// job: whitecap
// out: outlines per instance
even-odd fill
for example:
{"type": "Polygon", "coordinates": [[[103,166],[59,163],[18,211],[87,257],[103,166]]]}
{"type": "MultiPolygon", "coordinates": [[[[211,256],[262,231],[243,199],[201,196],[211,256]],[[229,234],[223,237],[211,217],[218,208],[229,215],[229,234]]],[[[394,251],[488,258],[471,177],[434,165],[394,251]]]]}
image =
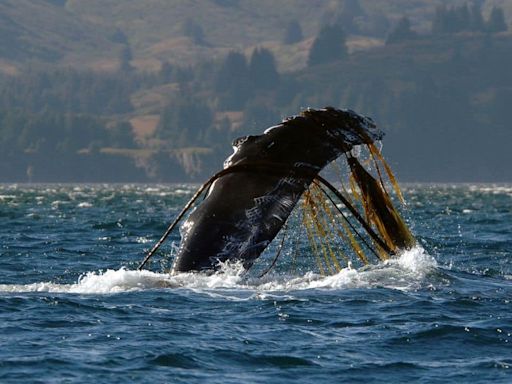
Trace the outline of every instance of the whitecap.
{"type": "Polygon", "coordinates": [[[435,259],[429,255],[420,246],[404,252],[398,257],[376,265],[370,265],[359,269],[349,268],[343,268],[337,274],[325,276],[311,272],[307,272],[304,276],[292,278],[275,278],[261,284],[256,288],[273,291],[283,291],[313,289],[339,289],[384,287],[389,289],[406,290],[413,290],[425,285],[425,277],[437,267],[435,259]]]}
{"type": "Polygon", "coordinates": [[[69,204],[69,202],[68,201],[58,200],[54,200],[56,201],[52,201],[51,206],[54,208],[60,206],[60,205],[69,204]]]}
{"type": "Polygon", "coordinates": [[[92,294],[107,294],[152,289],[173,288],[184,288],[210,295],[221,296],[228,300],[242,300],[253,299],[264,300],[272,298],[277,294],[290,293],[297,291],[315,289],[330,290],[360,288],[374,288],[381,287],[409,291],[428,285],[427,276],[438,267],[434,258],[426,253],[423,248],[417,247],[403,253],[398,257],[379,264],[358,269],[344,268],[334,275],[324,276],[310,271],[301,276],[294,276],[279,274],[269,274],[261,278],[248,276],[241,263],[224,262],[218,272],[211,274],[195,273],[191,272],[174,274],[122,269],[86,273],[74,284],[59,284],[48,282],[20,285],[0,285],[0,292],[42,292],[92,294]],[[240,297],[240,291],[247,292],[240,297]]]}
{"type": "Polygon", "coordinates": [[[151,239],[143,236],[141,236],[136,238],[136,242],[140,244],[144,244],[148,243],[152,241],[151,239]]]}
{"type": "Polygon", "coordinates": [[[180,189],[174,189],[176,190],[172,191],[172,194],[177,195],[188,195],[193,193],[193,191],[192,190],[180,189]]]}
{"type": "Polygon", "coordinates": [[[111,270],[96,272],[90,272],[80,277],[76,284],[58,284],[50,282],[44,282],[20,285],[0,285],[0,292],[14,293],[17,292],[39,292],[62,293],[97,294],[105,294],[125,292],[155,288],[160,288],[168,286],[167,281],[170,275],[156,273],[148,271],[140,271],[128,270],[122,268],[118,270],[111,270]]]}

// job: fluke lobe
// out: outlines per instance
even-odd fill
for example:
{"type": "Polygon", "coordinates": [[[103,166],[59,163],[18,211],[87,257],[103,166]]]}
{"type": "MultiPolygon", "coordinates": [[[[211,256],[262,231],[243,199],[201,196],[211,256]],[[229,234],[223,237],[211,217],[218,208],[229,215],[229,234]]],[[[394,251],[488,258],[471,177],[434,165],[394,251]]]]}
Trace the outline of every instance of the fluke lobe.
{"type": "Polygon", "coordinates": [[[224,163],[224,171],[211,185],[205,198],[182,225],[180,229],[182,240],[173,265],[173,272],[216,270],[221,262],[228,260],[241,260],[245,268],[249,268],[279,232],[302,195],[322,168],[342,154],[351,150],[355,145],[368,144],[383,137],[383,132],[377,129],[373,121],[350,110],[340,110],[328,107],[324,109],[303,111],[299,116],[292,117],[256,136],[247,136],[236,139],[233,144],[234,152],[224,163]]]}

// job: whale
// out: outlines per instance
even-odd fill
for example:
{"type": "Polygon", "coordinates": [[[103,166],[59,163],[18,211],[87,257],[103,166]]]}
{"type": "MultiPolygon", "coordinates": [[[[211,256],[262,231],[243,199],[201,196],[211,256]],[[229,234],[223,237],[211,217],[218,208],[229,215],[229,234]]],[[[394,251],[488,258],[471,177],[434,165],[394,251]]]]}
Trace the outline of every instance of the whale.
{"type": "Polygon", "coordinates": [[[233,143],[234,153],[224,161],[224,170],[240,168],[240,171],[230,172],[215,180],[209,188],[206,197],[180,227],[181,242],[172,268],[173,272],[216,270],[222,261],[239,260],[247,270],[277,235],[304,192],[322,169],[342,154],[350,151],[354,146],[381,140],[384,134],[369,117],[362,116],[351,110],[341,110],[328,107],[323,109],[309,109],[266,130],[263,134],[238,138],[233,143]]]}
{"type": "MultiPolygon", "coordinates": [[[[240,137],[233,142],[234,153],[224,161],[223,168],[200,187],[138,267],[139,271],[155,253],[171,232],[192,208],[200,196],[204,196],[180,226],[181,241],[173,262],[171,273],[217,271],[226,260],[240,262],[247,271],[279,233],[299,201],[307,194],[306,200],[313,204],[310,191],[312,185],[322,191],[359,238],[381,261],[395,254],[399,248],[412,248],[415,240],[394,206],[382,180],[376,158],[380,159],[397,192],[401,196],[394,175],[373,143],[383,138],[384,134],[369,117],[361,115],[351,110],[327,107],[320,109],[307,109],[267,129],[261,134],[240,137]],[[320,175],[321,170],[344,154],[352,175],[352,181],[358,186],[363,214],[354,206],[347,197],[320,175]],[[365,145],[369,148],[379,174],[379,182],[363,167],[352,153],[355,147],[365,145]],[[375,247],[369,244],[346,218],[326,189],[344,205],[370,238],[375,247]]],[[[367,263],[351,233],[349,238],[358,256],[367,263]]],[[[325,232],[316,221],[317,233],[325,232]]],[[[317,216],[317,207],[312,206],[313,216],[317,216]]]]}

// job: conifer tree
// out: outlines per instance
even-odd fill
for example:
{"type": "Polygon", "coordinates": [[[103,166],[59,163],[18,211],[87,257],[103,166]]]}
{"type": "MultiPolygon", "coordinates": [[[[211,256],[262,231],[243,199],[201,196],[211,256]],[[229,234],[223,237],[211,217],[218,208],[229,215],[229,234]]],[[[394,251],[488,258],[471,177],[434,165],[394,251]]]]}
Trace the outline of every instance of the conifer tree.
{"type": "Polygon", "coordinates": [[[417,35],[411,28],[411,23],[407,17],[403,17],[394,28],[387,37],[386,44],[393,44],[400,43],[404,41],[415,39],[417,35]]]}
{"type": "Polygon", "coordinates": [[[258,48],[253,51],[249,65],[249,74],[256,88],[265,89],[270,89],[275,87],[278,83],[279,77],[276,67],[274,55],[268,49],[262,48],[258,48]]]}
{"type": "Polygon", "coordinates": [[[323,26],[314,42],[309,53],[308,64],[310,66],[327,63],[344,59],[348,53],[346,45],[346,41],[345,34],[342,27],[338,24],[323,26]]]}
{"type": "Polygon", "coordinates": [[[197,45],[204,45],[206,44],[204,31],[201,25],[197,23],[193,20],[189,18],[184,23],[182,27],[183,33],[186,37],[188,37],[197,45]]]}
{"type": "Polygon", "coordinates": [[[291,20],[287,25],[284,35],[283,39],[283,43],[288,45],[293,44],[294,44],[303,40],[303,34],[302,29],[299,22],[296,20],[291,20]]]}
{"type": "Polygon", "coordinates": [[[161,65],[160,71],[159,72],[159,76],[161,80],[163,83],[167,83],[171,82],[173,76],[174,70],[173,66],[168,61],[164,61],[161,65]]]}
{"type": "Polygon", "coordinates": [[[491,33],[496,33],[506,31],[508,28],[505,19],[504,13],[502,8],[498,7],[493,7],[489,19],[487,23],[487,31],[491,33]]]}
{"type": "Polygon", "coordinates": [[[470,26],[472,31],[483,31],[485,23],[482,15],[481,8],[475,1],[470,7],[469,11],[470,13],[470,26]]]}
{"type": "Polygon", "coordinates": [[[245,81],[248,76],[248,67],[246,58],[242,53],[234,51],[230,51],[224,60],[217,74],[216,83],[216,90],[220,92],[225,91],[229,89],[241,81],[245,81]]]}
{"type": "Polygon", "coordinates": [[[248,65],[244,55],[236,51],[232,51],[227,56],[221,66],[216,76],[215,85],[215,89],[220,95],[220,107],[230,110],[240,110],[252,93],[252,83],[250,77],[248,65]]]}
{"type": "Polygon", "coordinates": [[[359,0],[345,0],[343,4],[343,8],[340,14],[337,18],[337,22],[344,26],[348,33],[353,33],[358,32],[358,26],[355,21],[359,18],[365,17],[366,13],[359,3],[359,0]]]}
{"type": "Polygon", "coordinates": [[[160,120],[156,132],[157,137],[167,141],[171,147],[176,148],[198,145],[202,144],[201,141],[205,131],[209,128],[213,121],[213,114],[210,108],[203,102],[186,94],[169,103],[161,113],[160,120]]]}
{"type": "Polygon", "coordinates": [[[119,66],[120,71],[124,72],[128,72],[133,70],[134,69],[132,65],[131,64],[132,59],[133,61],[133,57],[130,45],[129,44],[125,44],[122,49],[120,55],[119,59],[120,61],[120,68],[119,66]]]}

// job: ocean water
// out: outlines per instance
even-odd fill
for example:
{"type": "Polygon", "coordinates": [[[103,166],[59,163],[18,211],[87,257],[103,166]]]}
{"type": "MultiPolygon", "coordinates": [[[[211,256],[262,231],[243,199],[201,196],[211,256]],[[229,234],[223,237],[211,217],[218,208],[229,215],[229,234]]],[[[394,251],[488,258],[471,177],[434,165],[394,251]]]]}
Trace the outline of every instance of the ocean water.
{"type": "Polygon", "coordinates": [[[175,233],[145,272],[134,269],[195,189],[188,185],[0,185],[0,383],[180,382],[185,383],[331,383],[434,382],[512,383],[512,185],[405,185],[404,192],[408,205],[407,217],[421,245],[394,260],[364,268],[344,269],[335,276],[323,277],[305,268],[287,272],[291,258],[282,255],[279,268],[262,277],[244,272],[237,264],[226,264],[219,273],[208,276],[193,274],[167,274],[179,235],[175,233]]]}

